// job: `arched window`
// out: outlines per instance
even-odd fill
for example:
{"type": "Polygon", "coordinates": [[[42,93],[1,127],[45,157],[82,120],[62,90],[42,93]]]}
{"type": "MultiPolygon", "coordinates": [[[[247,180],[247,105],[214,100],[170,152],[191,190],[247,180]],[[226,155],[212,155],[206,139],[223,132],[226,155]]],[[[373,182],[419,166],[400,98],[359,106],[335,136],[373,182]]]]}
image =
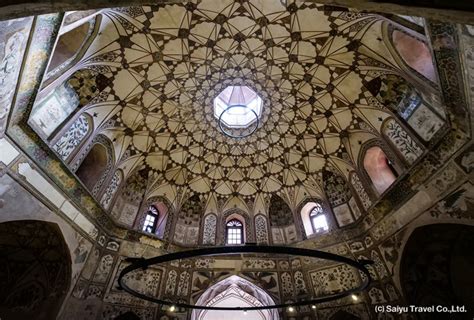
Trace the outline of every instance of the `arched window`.
{"type": "Polygon", "coordinates": [[[437,82],[435,68],[434,69],[433,59],[429,47],[422,41],[406,33],[396,30],[394,30],[392,35],[393,43],[398,53],[407,65],[421,74],[425,77],[434,82],[437,82]]]}
{"type": "Polygon", "coordinates": [[[157,228],[158,220],[159,216],[159,212],[155,206],[150,206],[146,214],[146,215],[142,230],[145,232],[151,233],[155,233],[157,228]]]}
{"type": "Polygon", "coordinates": [[[243,244],[243,226],[242,222],[236,219],[232,219],[227,222],[226,227],[226,243],[229,244],[243,244]]]}
{"type": "Polygon", "coordinates": [[[366,152],[364,158],[363,165],[374,186],[376,191],[381,194],[397,179],[398,174],[393,165],[384,152],[380,147],[370,147],[366,152]]]}
{"type": "Polygon", "coordinates": [[[313,208],[310,213],[310,219],[314,234],[315,233],[322,233],[326,231],[328,231],[329,228],[327,220],[322,208],[322,207],[319,203],[315,203],[313,208]]]}
{"type": "Polygon", "coordinates": [[[304,203],[300,210],[301,219],[306,237],[311,237],[315,235],[324,233],[328,231],[333,226],[334,222],[330,215],[328,217],[328,210],[319,199],[317,201],[316,199],[313,201],[304,203]]]}

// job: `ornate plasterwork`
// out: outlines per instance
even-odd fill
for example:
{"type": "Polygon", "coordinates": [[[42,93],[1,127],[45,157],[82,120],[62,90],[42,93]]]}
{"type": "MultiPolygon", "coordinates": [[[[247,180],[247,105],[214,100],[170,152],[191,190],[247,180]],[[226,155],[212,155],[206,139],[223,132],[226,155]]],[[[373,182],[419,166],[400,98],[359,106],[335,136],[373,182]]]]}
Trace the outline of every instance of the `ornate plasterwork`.
{"type": "MultiPolygon", "coordinates": [[[[14,128],[11,131],[11,135],[18,135],[18,144],[23,147],[27,144],[21,141],[28,141],[28,147],[29,145],[28,153],[32,156],[34,151],[41,155],[43,157],[38,157],[38,163],[42,169],[48,168],[49,170],[51,167],[51,160],[55,159],[49,154],[47,154],[41,150],[32,141],[25,139],[27,136],[23,134],[18,134],[19,131],[14,128]]],[[[51,176],[55,175],[54,176],[54,181],[60,186],[66,190],[70,196],[74,199],[75,195],[80,194],[77,185],[74,180],[69,177],[63,168],[58,168],[51,172],[51,176]]],[[[77,203],[86,208],[86,212],[91,212],[92,217],[99,216],[98,210],[94,210],[93,202],[88,200],[87,204],[83,199],[86,199],[86,197],[82,197],[76,196],[78,198],[77,203]]],[[[414,183],[418,183],[418,178],[421,174],[427,179],[430,175],[430,171],[419,170],[418,173],[419,173],[416,177],[417,179],[413,178],[414,183]]],[[[450,154],[448,155],[452,154],[453,150],[459,147],[457,144],[455,145],[449,142],[447,143],[443,142],[442,148],[445,148],[449,146],[450,154]]],[[[431,169],[428,162],[432,160],[427,158],[427,170],[435,170],[436,168],[431,169]]],[[[16,112],[13,118],[18,120],[19,116],[16,112]]],[[[443,151],[443,154],[446,152],[440,148],[439,150],[443,151]]],[[[445,156],[443,155],[441,159],[445,159],[445,156]]],[[[432,165],[437,165],[437,164],[438,161],[432,165]]],[[[24,99],[20,101],[28,101],[24,99]]],[[[101,214],[101,219],[104,216],[101,214]]],[[[367,127],[366,123],[363,124],[367,127]]],[[[444,160],[439,161],[442,163],[444,160]]],[[[454,133],[451,135],[454,136],[454,133]]]]}
{"type": "Polygon", "coordinates": [[[90,131],[90,121],[87,116],[81,114],[74,122],[69,128],[63,136],[54,144],[53,148],[63,160],[66,160],[76,148],[84,139],[90,131]]]}
{"type": "Polygon", "coordinates": [[[101,204],[104,208],[108,209],[116,192],[119,187],[122,180],[122,173],[118,170],[117,170],[111,180],[106,190],[101,199],[101,204]]]}
{"type": "Polygon", "coordinates": [[[204,219],[203,234],[203,238],[202,243],[205,245],[215,245],[216,239],[217,217],[215,214],[208,214],[204,219]]]}
{"type": "Polygon", "coordinates": [[[268,244],[269,240],[269,237],[267,219],[262,215],[257,215],[255,218],[255,227],[256,239],[257,243],[266,244],[268,244]]]}
{"type": "MultiPolygon", "coordinates": [[[[248,306],[246,307],[272,305],[276,303],[267,292],[253,283],[241,277],[233,275],[209,287],[199,298],[196,304],[210,306],[219,306],[225,300],[232,297],[239,297],[243,303],[244,302],[242,306],[248,306]]],[[[272,309],[259,311],[262,319],[280,319],[278,312],[272,309]]],[[[202,315],[209,311],[203,310],[193,310],[190,318],[194,320],[203,319],[202,315]]]]}
{"type": "Polygon", "coordinates": [[[409,135],[407,131],[403,129],[399,123],[397,123],[395,119],[391,118],[386,121],[382,130],[384,134],[407,162],[411,165],[420,157],[423,151],[419,144],[409,135]]]}
{"type": "MultiPolygon", "coordinates": [[[[456,201],[461,207],[466,206],[466,205],[463,198],[459,198],[457,194],[445,201],[447,203],[443,204],[443,209],[446,205],[446,208],[451,208],[452,207],[452,203],[447,200],[456,201]]],[[[105,285],[103,284],[98,285],[94,284],[89,286],[89,291],[87,291],[88,296],[90,293],[90,297],[99,296],[100,296],[101,292],[100,289],[100,285],[105,285]]],[[[461,210],[457,210],[461,213],[455,212],[461,217],[465,217],[467,213],[471,212],[469,210],[465,211],[465,208],[461,210]]],[[[443,216],[441,217],[446,217],[448,214],[451,215],[453,211],[446,211],[448,212],[447,214],[444,210],[443,212],[443,216]]],[[[107,269],[107,265],[110,261],[110,259],[105,259],[103,266],[104,265],[107,269]]],[[[394,226],[393,228],[399,228],[400,224],[394,223],[390,224],[394,226]]],[[[102,272],[101,270],[105,270],[102,267],[97,269],[97,273],[102,272]]],[[[112,308],[113,307],[108,305],[104,307],[105,310],[109,309],[109,306],[111,310],[112,308]]],[[[179,277],[176,279],[181,279],[181,274],[178,273],[179,277]]],[[[454,148],[453,144],[447,143],[452,147],[450,148],[454,148]]],[[[115,310],[117,310],[121,307],[115,306],[115,310]]],[[[179,289],[181,285],[177,284],[177,289],[179,289]]],[[[471,203],[468,202],[468,209],[470,205],[471,207],[471,203]]],[[[114,317],[109,317],[114,319],[117,314],[116,315],[115,313],[114,317]]],[[[149,313],[152,313],[152,310],[150,309],[149,313]]],[[[148,318],[152,318],[151,314],[148,318]]],[[[367,258],[370,258],[370,255],[368,255],[367,258]]],[[[448,154],[451,156],[452,152],[448,154]]],[[[367,240],[365,244],[369,243],[367,240]]],[[[472,186],[468,187],[472,189],[472,186]]],[[[114,268],[108,268],[111,270],[114,268]]],[[[110,280],[111,278],[112,277],[107,278],[110,280]]],[[[425,173],[426,178],[428,178],[425,173]]],[[[112,264],[114,263],[112,260],[112,264]]],[[[178,290],[174,291],[177,292],[178,290]]],[[[113,283],[110,284],[113,285],[113,283]]],[[[116,259],[115,262],[116,264],[116,259]]],[[[94,299],[89,299],[92,300],[94,299]]]]}
{"type": "Polygon", "coordinates": [[[3,136],[3,132],[6,128],[7,118],[14,96],[16,84],[17,86],[18,77],[21,67],[28,39],[28,35],[30,31],[33,20],[33,18],[23,18],[9,21],[2,21],[0,24],[1,29],[0,34],[0,115],[0,136],[3,136]]]}
{"type": "Polygon", "coordinates": [[[106,129],[106,135],[113,139],[118,159],[127,152],[131,158],[140,159],[132,165],[143,167],[152,173],[153,180],[149,190],[155,194],[177,194],[179,188],[186,186],[194,193],[212,195],[220,199],[234,196],[253,197],[261,193],[280,192],[312,182],[320,171],[331,164],[346,174],[355,167],[359,149],[354,147],[380,133],[380,125],[391,114],[384,106],[374,103],[376,99],[367,87],[368,82],[384,73],[401,74],[395,60],[389,53],[384,42],[376,39],[382,36],[382,19],[377,15],[355,14],[345,11],[330,11],[316,4],[303,3],[283,5],[279,0],[260,3],[229,1],[216,4],[212,1],[203,1],[198,4],[176,4],[151,7],[137,7],[103,11],[100,32],[80,63],[107,78],[108,101],[89,105],[88,110],[97,114],[98,119],[113,119],[115,124],[106,129]],[[261,121],[255,133],[244,139],[231,139],[223,135],[213,114],[213,99],[229,85],[246,85],[259,94],[263,100],[261,121]]]}

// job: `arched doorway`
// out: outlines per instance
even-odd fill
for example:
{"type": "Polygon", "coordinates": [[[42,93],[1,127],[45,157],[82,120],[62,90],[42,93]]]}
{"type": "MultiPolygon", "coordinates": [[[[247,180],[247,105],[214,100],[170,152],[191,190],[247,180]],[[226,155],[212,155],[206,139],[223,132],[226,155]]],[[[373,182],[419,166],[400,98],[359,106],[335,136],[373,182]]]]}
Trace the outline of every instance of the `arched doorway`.
{"type": "Polygon", "coordinates": [[[54,223],[32,220],[23,220],[0,223],[0,284],[0,319],[5,320],[21,320],[25,319],[48,320],[56,318],[69,288],[71,276],[71,260],[69,251],[59,227],[54,223]]]}
{"type": "MultiPolygon", "coordinates": [[[[436,224],[420,227],[414,230],[407,242],[403,252],[400,268],[400,283],[408,304],[419,306],[458,306],[465,306],[468,313],[456,313],[456,319],[472,319],[474,315],[474,279],[471,271],[474,264],[474,252],[471,247],[474,242],[474,226],[451,224],[436,224]]],[[[433,319],[433,313],[416,313],[417,319],[433,319]]]]}
{"type": "MultiPolygon", "coordinates": [[[[217,307],[240,307],[243,309],[258,306],[274,305],[275,303],[268,293],[263,290],[249,281],[237,276],[231,276],[215,284],[209,288],[201,295],[196,304],[217,307]]],[[[230,320],[240,320],[244,318],[247,320],[280,320],[279,315],[277,311],[273,309],[266,309],[268,310],[248,311],[244,316],[241,312],[235,311],[223,311],[193,310],[191,320],[219,320],[223,319],[230,320]]]]}

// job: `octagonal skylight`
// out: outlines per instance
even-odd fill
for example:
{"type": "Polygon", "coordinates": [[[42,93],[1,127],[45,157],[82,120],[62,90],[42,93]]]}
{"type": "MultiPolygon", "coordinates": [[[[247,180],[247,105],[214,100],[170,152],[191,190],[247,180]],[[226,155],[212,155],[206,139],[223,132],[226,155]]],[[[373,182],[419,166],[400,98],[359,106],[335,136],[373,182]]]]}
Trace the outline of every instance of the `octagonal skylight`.
{"type": "Polygon", "coordinates": [[[226,126],[230,128],[246,128],[255,122],[260,118],[262,111],[262,106],[263,102],[256,92],[255,92],[250,88],[246,86],[229,86],[220,93],[214,100],[214,116],[226,126]]]}

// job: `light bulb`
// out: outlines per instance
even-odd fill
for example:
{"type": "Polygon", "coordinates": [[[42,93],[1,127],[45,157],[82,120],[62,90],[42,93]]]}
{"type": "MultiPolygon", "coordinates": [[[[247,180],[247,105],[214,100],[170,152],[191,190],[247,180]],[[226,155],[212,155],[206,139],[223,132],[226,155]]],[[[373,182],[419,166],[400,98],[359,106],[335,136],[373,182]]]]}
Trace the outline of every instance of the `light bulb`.
{"type": "Polygon", "coordinates": [[[353,301],[358,301],[358,299],[359,299],[357,295],[353,294],[352,293],[351,297],[353,301]]]}
{"type": "Polygon", "coordinates": [[[245,315],[247,315],[247,310],[244,310],[243,313],[245,315]]]}
{"type": "Polygon", "coordinates": [[[294,310],[294,309],[291,305],[288,309],[289,312],[293,312],[294,310]]]}
{"type": "Polygon", "coordinates": [[[174,312],[176,308],[173,304],[169,309],[170,312],[174,312]]]}
{"type": "Polygon", "coordinates": [[[316,305],[312,305],[311,307],[312,309],[316,309],[316,305]]]}

